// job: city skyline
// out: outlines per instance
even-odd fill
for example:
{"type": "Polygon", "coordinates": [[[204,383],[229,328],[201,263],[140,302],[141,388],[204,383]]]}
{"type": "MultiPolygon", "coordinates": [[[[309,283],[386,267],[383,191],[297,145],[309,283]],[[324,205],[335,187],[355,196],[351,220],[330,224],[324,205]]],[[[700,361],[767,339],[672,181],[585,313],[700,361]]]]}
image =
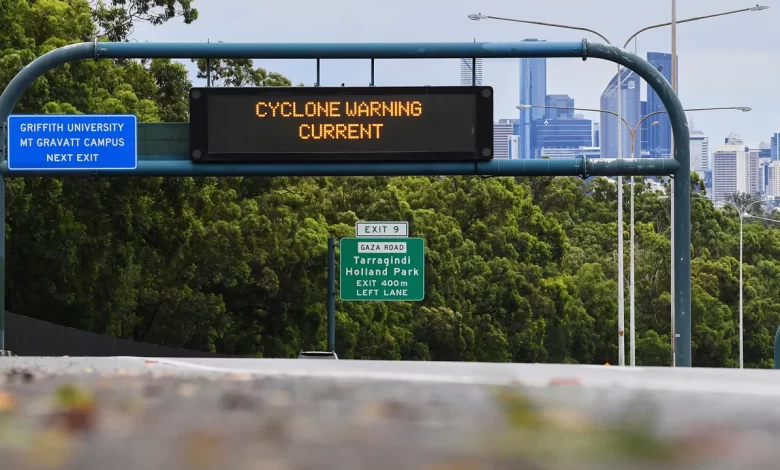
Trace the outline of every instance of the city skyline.
{"type": "MultiPolygon", "coordinates": [[[[582,112],[595,114],[593,125],[600,124],[600,129],[607,129],[598,136],[599,129],[593,127],[594,146],[598,147],[606,140],[606,150],[602,149],[601,156],[616,158],[617,139],[613,136],[617,117],[608,113],[575,109],[575,99],[563,91],[548,93],[547,80],[547,58],[535,59],[520,59],[520,103],[532,105],[530,109],[520,109],[516,135],[523,141],[523,129],[537,119],[553,119],[558,115],[577,113],[583,118],[582,112]],[[543,85],[526,89],[532,77],[536,80],[543,79],[543,85]],[[541,70],[534,73],[531,68],[534,64],[541,70]],[[556,106],[560,109],[543,109],[543,106],[556,106]]],[[[641,118],[666,110],[656,92],[632,70],[621,68],[623,82],[622,101],[623,112],[622,117],[630,124],[636,124],[641,118]]],[[[667,114],[662,113],[641,123],[634,136],[636,156],[662,157],[671,155],[672,128],[667,114]]],[[[667,80],[671,82],[671,53],[648,51],[645,59],[662,73],[667,80]]],[[[600,106],[596,109],[617,112],[617,97],[615,93],[616,73],[601,94],[600,106]]],[[[766,138],[747,143],[747,147],[757,150],[764,145],[771,145],[772,160],[780,160],[780,132],[775,132],[766,138]]],[[[630,131],[626,125],[622,127],[623,139],[623,158],[631,158],[631,140],[630,131]]],[[[692,143],[694,134],[710,136],[694,125],[693,116],[688,115],[692,143]]],[[[732,129],[722,137],[726,140],[733,134],[741,133],[732,129]]],[[[507,120],[507,116],[494,116],[494,122],[507,120]]],[[[531,139],[525,139],[526,151],[531,149],[531,139]]],[[[704,162],[705,169],[712,156],[710,152],[704,162]]],[[[545,41],[535,38],[522,41],[545,41]]],[[[479,72],[482,78],[482,65],[480,61],[479,72]]],[[[471,85],[462,79],[460,84],[471,85]]],[[[676,65],[679,71],[679,54],[676,65]]]]}
{"type": "MultiPolygon", "coordinates": [[[[176,19],[161,27],[138,25],[133,36],[136,41],[208,42],[382,42],[517,41],[531,36],[558,42],[603,41],[591,33],[497,21],[470,21],[467,14],[480,12],[497,16],[514,17],[588,27],[605,35],[614,43],[620,43],[643,26],[670,21],[669,3],[646,2],[628,5],[622,0],[599,0],[597,7],[573,0],[557,0],[520,6],[507,0],[414,1],[399,0],[391,5],[342,0],[327,5],[315,2],[271,4],[234,0],[229,10],[213,0],[198,0],[199,19],[189,26],[176,19]]],[[[772,79],[780,62],[780,50],[774,47],[780,34],[775,27],[780,11],[780,1],[766,0],[769,10],[683,24],[678,27],[679,86],[684,107],[751,106],[751,113],[717,112],[696,113],[696,126],[719,142],[735,130],[753,147],[780,129],[776,116],[780,101],[772,79]],[[759,67],[761,73],[749,73],[759,67]]],[[[548,64],[548,94],[569,94],[580,107],[598,108],[601,91],[615,73],[615,64],[599,59],[549,59],[548,64]]],[[[375,85],[457,85],[460,59],[412,60],[375,60],[375,85]]],[[[495,88],[495,119],[517,117],[519,71],[516,59],[484,59],[482,82],[495,88]]],[[[321,82],[323,86],[367,86],[372,80],[369,60],[321,60],[321,82]]],[[[255,60],[255,65],[287,76],[294,82],[312,86],[316,80],[315,60],[255,60]]],[[[678,1],[678,19],[732,10],[736,7],[751,6],[756,2],[735,5],[734,0],[678,1]]],[[[643,57],[647,51],[670,52],[670,28],[662,28],[642,33],[628,48],[643,57]]],[[[195,77],[195,65],[185,58],[184,62],[195,77]]],[[[592,114],[585,116],[598,123],[598,117],[592,114]]]]}
{"type": "MultiPolygon", "coordinates": [[[[615,158],[670,157],[672,149],[672,128],[663,103],[656,92],[631,69],[622,68],[615,74],[602,92],[598,114],[601,121],[594,123],[574,111],[585,111],[575,105],[575,99],[567,94],[547,94],[547,58],[519,59],[519,92],[521,104],[518,119],[500,118],[494,121],[494,157],[511,159],[568,158],[583,156],[602,158],[615,158]],[[621,91],[621,123],[615,113],[618,108],[618,90],[621,91]],[[623,135],[622,152],[618,151],[617,129],[623,135]]],[[[780,133],[772,134],[769,143],[762,141],[757,147],[746,145],[738,133],[732,132],[711,154],[709,135],[694,127],[692,119],[689,123],[690,133],[690,169],[704,181],[710,198],[719,203],[735,193],[776,195],[780,164],[780,133]]],[[[672,54],[648,51],[646,60],[670,82],[672,78],[672,54]]],[[[475,61],[461,60],[461,85],[469,85],[475,82],[475,61]]],[[[481,79],[481,61],[479,71],[481,79]]]]}
{"type": "MultiPolygon", "coordinates": [[[[575,106],[575,100],[567,94],[547,94],[547,63],[546,58],[520,59],[520,77],[519,90],[521,105],[518,119],[514,121],[513,141],[519,144],[514,154],[520,158],[539,158],[542,154],[549,155],[548,149],[563,149],[592,148],[594,140],[600,143],[595,147],[602,158],[629,157],[667,157],[671,155],[672,132],[670,119],[663,112],[665,108],[657,93],[632,70],[621,68],[622,119],[627,125],[618,126],[623,136],[623,152],[618,154],[615,128],[619,118],[612,113],[617,112],[617,75],[611,79],[601,96],[599,119],[600,128],[605,128],[603,144],[591,121],[584,119],[581,114],[574,115],[574,111],[583,111],[575,106]],[[644,88],[646,100],[641,100],[644,88]]],[[[710,155],[707,137],[690,123],[692,160],[691,168],[703,177],[709,166],[710,155]]],[[[670,82],[672,65],[671,54],[649,51],[646,59],[670,82]]],[[[461,59],[461,85],[471,85],[477,76],[474,72],[476,63],[480,81],[482,76],[482,63],[461,59]]],[[[506,131],[494,132],[494,138],[501,140],[499,145],[503,146],[506,131]]],[[[505,126],[511,119],[501,118],[495,122],[497,126],[505,126]]],[[[559,152],[558,156],[573,155],[577,152],[559,152]]],[[[505,152],[496,152],[496,156],[504,156],[505,152]]],[[[526,39],[523,41],[540,41],[537,39],[526,39]]]]}
{"type": "MultiPolygon", "coordinates": [[[[622,118],[630,125],[639,125],[636,129],[626,125],[620,126],[623,137],[623,158],[631,158],[633,149],[636,157],[667,157],[671,155],[672,130],[669,118],[662,112],[666,109],[657,93],[632,70],[621,68],[622,90],[622,118]],[[635,131],[633,148],[631,133],[635,131]],[[642,119],[654,114],[653,119],[642,119]]],[[[575,112],[583,112],[575,106],[575,99],[567,94],[547,94],[547,58],[534,59],[520,59],[520,88],[521,104],[530,104],[530,108],[520,109],[514,136],[519,143],[518,152],[526,158],[539,158],[535,151],[543,148],[529,129],[539,128],[536,123],[562,117],[572,118],[575,112]]],[[[592,145],[599,148],[601,158],[614,158],[618,156],[615,130],[618,117],[606,112],[588,111],[598,115],[599,121],[591,124],[592,145]],[[599,128],[607,129],[599,134],[599,128]]],[[[693,125],[693,118],[689,116],[692,152],[691,169],[700,173],[702,179],[710,168],[713,155],[709,150],[709,136],[693,125]]],[[[648,51],[646,59],[671,82],[671,53],[648,51]]],[[[616,79],[616,73],[602,93],[599,110],[617,112],[616,79]]],[[[773,133],[769,141],[763,140],[747,147],[757,152],[765,147],[772,160],[780,160],[780,133],[773,133]]],[[[513,121],[506,118],[494,118],[494,122],[513,121]]],[[[471,85],[465,79],[461,78],[461,85],[471,85]]],[[[479,76],[482,77],[482,63],[479,61],[479,76]]],[[[737,134],[732,130],[726,140],[737,134]]],[[[534,38],[523,41],[544,41],[534,38]]],[[[464,71],[463,64],[460,71],[463,77],[464,71]]],[[[679,71],[679,55],[676,66],[679,71]]],[[[583,119],[582,114],[578,114],[578,119],[583,119]]]]}

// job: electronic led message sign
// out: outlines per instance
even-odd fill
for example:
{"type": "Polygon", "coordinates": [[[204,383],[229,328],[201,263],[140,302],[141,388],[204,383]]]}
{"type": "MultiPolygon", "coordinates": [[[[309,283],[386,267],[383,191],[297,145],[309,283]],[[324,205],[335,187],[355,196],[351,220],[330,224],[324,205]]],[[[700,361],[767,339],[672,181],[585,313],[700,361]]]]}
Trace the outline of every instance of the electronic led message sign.
{"type": "Polygon", "coordinates": [[[192,88],[190,94],[190,151],[193,162],[410,161],[485,161],[493,158],[493,91],[491,87],[322,87],[192,88]]]}

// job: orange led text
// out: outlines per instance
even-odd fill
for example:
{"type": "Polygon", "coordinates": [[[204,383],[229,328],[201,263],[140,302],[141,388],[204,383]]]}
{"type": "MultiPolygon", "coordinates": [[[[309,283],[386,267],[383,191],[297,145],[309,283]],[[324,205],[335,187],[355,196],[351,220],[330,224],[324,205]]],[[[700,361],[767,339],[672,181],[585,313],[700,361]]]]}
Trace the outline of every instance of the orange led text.
{"type": "Polygon", "coordinates": [[[335,118],[341,122],[329,123],[301,123],[298,127],[298,137],[303,140],[358,140],[382,138],[384,122],[349,122],[356,118],[373,118],[420,117],[424,111],[421,101],[411,100],[407,101],[397,100],[346,101],[324,100],[320,101],[295,102],[291,101],[258,101],[255,106],[255,113],[258,118],[265,119],[312,119],[335,118]]]}
{"type": "Polygon", "coordinates": [[[351,123],[347,124],[341,123],[335,124],[325,123],[323,124],[301,124],[299,127],[299,137],[304,140],[322,140],[326,139],[349,140],[378,139],[381,137],[381,129],[384,125],[380,123],[367,124],[357,123],[351,123]]]}

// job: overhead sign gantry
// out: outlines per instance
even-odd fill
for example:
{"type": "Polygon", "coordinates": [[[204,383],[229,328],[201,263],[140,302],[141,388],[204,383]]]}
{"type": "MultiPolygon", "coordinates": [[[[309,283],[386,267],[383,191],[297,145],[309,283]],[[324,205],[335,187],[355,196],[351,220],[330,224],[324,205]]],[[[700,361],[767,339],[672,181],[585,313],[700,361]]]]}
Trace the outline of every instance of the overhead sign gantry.
{"type": "MultiPolygon", "coordinates": [[[[93,174],[106,176],[366,176],[429,175],[480,175],[480,176],[674,176],[675,246],[690,247],[690,137],[684,110],[673,89],[659,71],[643,58],[619,47],[591,42],[300,44],[128,43],[96,42],[73,44],[49,52],[22,68],[0,95],[0,122],[8,124],[9,149],[0,161],[0,173],[4,176],[93,174]],[[490,87],[465,88],[340,89],[292,87],[260,91],[239,89],[223,92],[224,88],[194,89],[207,98],[194,106],[190,123],[138,124],[137,145],[119,151],[119,145],[107,156],[82,142],[71,148],[37,139],[51,138],[40,134],[22,136],[22,123],[66,122],[64,117],[39,116],[40,120],[16,121],[21,126],[13,129],[14,118],[8,119],[18,99],[34,81],[53,68],[75,60],[104,58],[253,59],[458,59],[471,58],[602,58],[633,70],[657,92],[669,114],[674,136],[674,158],[599,160],[580,157],[563,159],[511,160],[493,158],[492,132],[485,133],[492,97],[484,94],[490,87]],[[346,121],[335,119],[337,113],[347,112],[347,102],[366,102],[346,121]],[[471,122],[474,134],[464,131],[471,122]],[[265,126],[261,136],[254,126],[265,126]],[[400,105],[384,102],[420,103],[400,105]],[[427,116],[442,116],[441,122],[427,116]]],[[[680,249],[675,258],[675,352],[677,366],[691,366],[691,312],[690,250],[680,249]]],[[[111,135],[95,136],[100,131],[95,125],[59,137],[72,139],[125,138],[119,131],[111,135]]],[[[5,233],[5,178],[0,178],[0,232],[5,233]]],[[[0,284],[5,285],[5,237],[0,237],[0,284]]],[[[3,314],[0,312],[0,349],[4,347],[3,314]]],[[[5,305],[5,288],[0,289],[0,305],[5,305]]]]}

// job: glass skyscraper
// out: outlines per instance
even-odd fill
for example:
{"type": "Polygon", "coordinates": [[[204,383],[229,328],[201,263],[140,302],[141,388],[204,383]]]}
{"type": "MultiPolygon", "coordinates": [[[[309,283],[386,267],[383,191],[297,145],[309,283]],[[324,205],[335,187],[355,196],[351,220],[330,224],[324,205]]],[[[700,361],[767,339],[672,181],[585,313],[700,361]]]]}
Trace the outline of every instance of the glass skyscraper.
{"type": "Polygon", "coordinates": [[[592,120],[575,118],[561,118],[559,119],[548,119],[535,121],[534,142],[537,150],[533,158],[540,158],[539,151],[542,149],[577,149],[581,147],[590,147],[592,144],[592,120]]]}
{"type": "Polygon", "coordinates": [[[476,58],[476,60],[471,58],[462,58],[460,62],[460,81],[462,86],[473,86],[471,85],[482,86],[482,58],[476,58]],[[476,71],[476,74],[473,72],[476,71]]]}
{"type": "MultiPolygon", "coordinates": [[[[621,82],[622,117],[633,128],[640,119],[641,105],[641,98],[639,76],[629,69],[621,68],[620,84],[621,82]]],[[[612,114],[600,113],[600,146],[602,158],[618,158],[618,118],[612,114]]],[[[616,73],[608,84],[601,96],[601,109],[617,113],[617,88],[618,78],[616,73]]],[[[631,158],[631,135],[627,125],[621,122],[619,128],[622,133],[622,158],[631,158]]],[[[635,152],[638,157],[640,153],[640,134],[639,129],[635,136],[635,152]]]]}
{"type": "Polygon", "coordinates": [[[555,107],[546,109],[546,119],[572,118],[574,113],[574,109],[557,109],[560,108],[574,108],[574,99],[567,95],[546,95],[546,106],[555,107]]]}
{"type": "MultiPolygon", "coordinates": [[[[640,126],[640,151],[636,153],[639,157],[642,151],[646,151],[648,147],[649,128],[650,124],[653,120],[652,117],[644,120],[640,126]]],[[[647,107],[648,106],[647,101],[641,101],[640,112],[640,119],[648,114],[647,107]]]]}
{"type": "MultiPolygon", "coordinates": [[[[670,120],[667,114],[663,113],[647,119],[651,123],[657,121],[656,125],[648,125],[647,149],[652,157],[665,157],[671,155],[672,141],[672,133],[670,120]]],[[[656,52],[647,52],[647,60],[660,71],[665,78],[672,84],[672,58],[671,54],[656,52]]],[[[657,93],[648,84],[647,89],[647,114],[660,111],[665,111],[665,107],[657,93]]],[[[677,70],[679,70],[679,56],[677,62],[677,70]]]]}
{"type": "Polygon", "coordinates": [[[772,157],[772,153],[771,144],[763,141],[759,144],[759,158],[763,158],[770,159],[770,161],[772,157]]]}
{"type": "Polygon", "coordinates": [[[780,133],[776,133],[771,137],[770,150],[770,157],[772,161],[780,161],[780,133]]]}
{"type": "MultiPolygon", "coordinates": [[[[521,58],[520,63],[520,104],[535,106],[542,106],[542,108],[520,109],[518,127],[514,133],[519,136],[519,148],[520,158],[528,159],[534,157],[536,150],[533,140],[534,121],[544,120],[546,113],[546,99],[547,95],[546,84],[546,58],[521,58]]],[[[535,39],[524,39],[529,42],[536,42],[541,40],[535,39]]]]}

